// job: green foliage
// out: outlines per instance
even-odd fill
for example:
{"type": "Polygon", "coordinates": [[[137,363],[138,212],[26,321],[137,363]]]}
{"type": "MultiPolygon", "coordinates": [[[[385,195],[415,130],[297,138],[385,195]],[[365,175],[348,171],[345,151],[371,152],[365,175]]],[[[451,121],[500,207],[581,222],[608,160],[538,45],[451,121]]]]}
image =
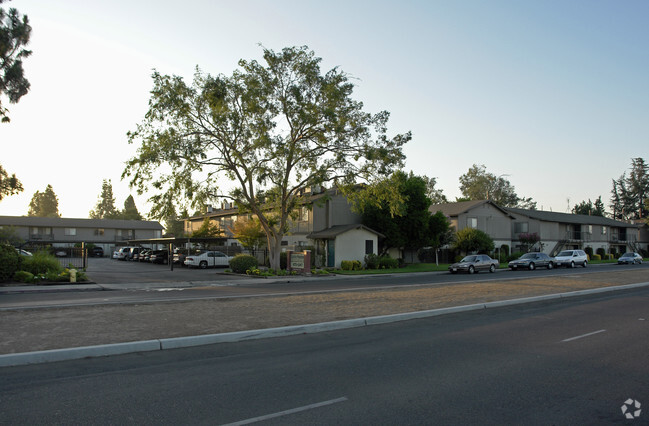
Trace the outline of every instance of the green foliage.
{"type": "Polygon", "coordinates": [[[503,177],[504,175],[497,176],[491,173],[487,173],[484,165],[478,165],[474,164],[468,171],[468,172],[460,177],[460,189],[464,198],[470,200],[490,200],[502,207],[518,207],[532,209],[536,209],[536,203],[530,198],[522,198],[517,195],[514,188],[508,180],[503,177]]]}
{"type": "Polygon", "coordinates": [[[0,282],[5,282],[11,279],[20,266],[20,257],[16,251],[14,247],[6,244],[0,244],[0,282]]]}
{"type": "Polygon", "coordinates": [[[371,253],[372,254],[367,254],[364,259],[366,269],[378,269],[379,265],[379,256],[375,254],[371,253]]]}
{"type": "Polygon", "coordinates": [[[219,194],[220,177],[234,188],[229,195],[242,212],[250,212],[259,218],[267,237],[271,266],[278,269],[281,244],[291,214],[307,200],[304,188],[331,183],[347,194],[357,182],[373,182],[404,166],[402,146],[412,138],[410,133],[388,138],[386,134],[389,114],[385,111],[374,114],[364,113],[362,103],[352,99],[353,85],[347,74],[336,68],[322,74],[320,68],[321,59],[305,46],[285,48],[280,52],[263,49],[265,65],[255,61],[239,60],[240,68],[229,77],[224,75],[212,76],[197,69],[192,85],[186,84],[181,77],[163,75],[155,71],[148,111],[143,122],[128,134],[129,142],[139,144],[136,156],[128,161],[123,174],[140,193],[153,189],[151,217],[162,218],[177,204],[188,209],[207,204],[219,194]],[[291,123],[278,127],[277,123],[291,123]]]}
{"type": "Polygon", "coordinates": [[[45,250],[34,252],[33,256],[27,256],[23,258],[21,269],[29,272],[35,275],[53,273],[57,275],[63,271],[63,268],[60,264],[57,258],[45,250]]]}
{"type": "Polygon", "coordinates": [[[592,260],[599,261],[603,258],[598,254],[593,254],[595,255],[589,255],[589,259],[592,260]]]}
{"type": "Polygon", "coordinates": [[[646,203],[647,197],[649,193],[649,166],[642,157],[632,158],[631,171],[630,169],[628,177],[625,171],[618,180],[613,179],[613,187],[611,191],[611,202],[610,206],[613,219],[622,220],[645,218],[649,216],[649,203],[646,203]]]}
{"type": "Polygon", "coordinates": [[[17,179],[15,174],[9,176],[8,172],[0,165],[0,201],[6,196],[16,195],[24,190],[21,182],[17,179]]]}
{"type": "Polygon", "coordinates": [[[507,262],[518,259],[519,258],[525,253],[519,251],[518,252],[514,252],[509,256],[507,258],[507,262]]]}
{"type": "Polygon", "coordinates": [[[253,270],[258,268],[258,261],[254,256],[242,254],[239,254],[232,258],[229,263],[231,268],[233,272],[243,274],[248,270],[253,270]]]}
{"type": "Polygon", "coordinates": [[[592,247],[588,246],[584,248],[584,252],[588,255],[589,258],[592,258],[594,252],[592,247]]]}
{"type": "Polygon", "coordinates": [[[604,258],[606,254],[606,252],[604,248],[601,247],[596,250],[596,254],[597,254],[601,257],[599,258],[604,258]]]}
{"type": "Polygon", "coordinates": [[[37,191],[33,196],[29,206],[28,216],[41,217],[60,217],[58,209],[58,199],[53,190],[52,186],[48,184],[44,192],[37,191]]]}
{"type": "Polygon", "coordinates": [[[24,283],[33,283],[34,281],[34,274],[31,273],[26,271],[17,271],[14,275],[13,277],[14,281],[24,283]]]}
{"type": "Polygon", "coordinates": [[[400,264],[399,259],[394,259],[387,255],[382,256],[378,256],[374,254],[369,254],[365,256],[365,264],[366,269],[394,269],[399,268],[400,264]]]}
{"type": "Polygon", "coordinates": [[[573,207],[572,212],[574,214],[586,215],[591,216],[598,216],[603,217],[605,214],[605,208],[600,196],[594,203],[589,199],[587,202],[583,201],[573,207]]]}
{"type": "Polygon", "coordinates": [[[245,248],[250,250],[262,247],[266,244],[266,235],[261,225],[260,221],[256,218],[249,219],[239,218],[234,224],[230,230],[233,234],[233,235],[245,248]]]}
{"type": "Polygon", "coordinates": [[[205,217],[202,224],[200,228],[192,233],[189,237],[200,237],[204,238],[209,237],[217,237],[222,235],[221,231],[216,224],[211,222],[209,217],[205,217]]]}
{"type": "Polygon", "coordinates": [[[119,213],[115,205],[115,199],[113,194],[112,183],[110,179],[108,180],[104,179],[102,183],[102,189],[97,203],[94,210],[90,210],[89,217],[92,219],[115,219],[118,217],[119,213]]]}
{"type": "Polygon", "coordinates": [[[362,265],[360,261],[356,260],[344,260],[342,261],[341,262],[341,269],[344,270],[360,270],[362,269],[362,265]]]}
{"type": "Polygon", "coordinates": [[[466,253],[479,252],[484,252],[484,253],[493,251],[494,247],[494,243],[490,236],[484,232],[473,228],[464,228],[456,233],[456,240],[454,244],[455,249],[466,253]]]}
{"type": "MultiPolygon", "coordinates": [[[[10,8],[8,12],[0,7],[0,95],[7,97],[10,103],[17,103],[21,97],[29,91],[30,85],[29,81],[25,77],[22,62],[24,58],[30,56],[32,52],[23,48],[29,43],[31,32],[31,27],[27,16],[21,16],[15,8],[10,8]]],[[[8,109],[0,103],[0,118],[2,122],[9,122],[8,109]]]]}

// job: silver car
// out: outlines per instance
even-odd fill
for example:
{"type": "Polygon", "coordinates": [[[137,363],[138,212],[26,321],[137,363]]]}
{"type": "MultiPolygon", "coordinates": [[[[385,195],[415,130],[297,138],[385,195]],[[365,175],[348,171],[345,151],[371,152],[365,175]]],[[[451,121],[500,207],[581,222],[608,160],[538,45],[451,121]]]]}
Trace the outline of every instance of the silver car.
{"type": "Polygon", "coordinates": [[[525,269],[533,270],[539,267],[545,267],[548,269],[552,269],[554,265],[554,259],[544,253],[527,253],[522,256],[518,259],[509,262],[508,267],[513,270],[526,268],[525,269]]]}
{"type": "Polygon", "coordinates": [[[471,274],[479,272],[481,270],[487,270],[493,273],[499,267],[499,263],[497,260],[493,259],[486,255],[470,255],[465,257],[460,261],[449,266],[449,271],[454,274],[463,271],[471,274]]]}
{"type": "Polygon", "coordinates": [[[555,256],[555,266],[559,267],[563,266],[573,268],[577,265],[582,265],[580,266],[586,267],[588,262],[588,257],[586,253],[582,250],[564,250],[555,256]]]}
{"type": "Polygon", "coordinates": [[[617,264],[642,264],[643,259],[641,255],[635,252],[627,252],[622,255],[618,260],[617,264]]]}

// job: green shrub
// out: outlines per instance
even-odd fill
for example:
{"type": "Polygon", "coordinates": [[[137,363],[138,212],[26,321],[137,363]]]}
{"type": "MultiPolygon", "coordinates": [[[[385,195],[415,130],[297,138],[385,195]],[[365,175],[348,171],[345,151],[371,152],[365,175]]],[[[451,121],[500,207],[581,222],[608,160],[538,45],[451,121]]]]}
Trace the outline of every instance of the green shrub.
{"type": "Polygon", "coordinates": [[[601,260],[601,256],[598,254],[593,254],[590,258],[590,260],[594,260],[598,261],[601,260]]]}
{"type": "Polygon", "coordinates": [[[16,251],[14,247],[6,244],[0,244],[0,282],[5,282],[11,279],[18,270],[20,266],[21,261],[20,257],[16,251]]]}
{"type": "Polygon", "coordinates": [[[605,258],[606,253],[604,248],[601,247],[596,250],[596,254],[600,255],[600,258],[605,258]]]}
{"type": "Polygon", "coordinates": [[[362,265],[360,261],[356,260],[352,260],[348,261],[347,260],[343,260],[342,262],[341,260],[341,269],[344,270],[349,270],[349,271],[362,269],[362,265]]]}
{"type": "Polygon", "coordinates": [[[524,253],[519,251],[511,254],[511,255],[507,257],[507,262],[509,262],[516,259],[520,258],[524,253]]]}
{"type": "Polygon", "coordinates": [[[592,259],[594,252],[592,247],[589,246],[584,248],[585,253],[592,259]]]}
{"type": "Polygon", "coordinates": [[[364,259],[366,269],[378,269],[379,265],[379,258],[376,254],[370,253],[372,254],[367,254],[364,259]]]}
{"type": "Polygon", "coordinates": [[[230,260],[229,264],[232,271],[236,273],[245,274],[247,270],[254,270],[258,268],[258,262],[256,257],[249,255],[243,254],[239,254],[230,260]]]}
{"type": "Polygon", "coordinates": [[[399,259],[395,259],[388,256],[381,256],[379,260],[379,269],[395,269],[399,268],[399,259]]]}
{"type": "Polygon", "coordinates": [[[605,257],[606,260],[610,260],[614,259],[614,255],[612,254],[606,254],[605,257]]]}
{"type": "Polygon", "coordinates": [[[53,255],[46,251],[37,251],[31,256],[24,257],[21,268],[26,271],[30,272],[35,275],[46,274],[51,273],[58,274],[62,272],[63,268],[57,258],[53,255]]]}
{"type": "Polygon", "coordinates": [[[32,273],[25,271],[17,271],[14,275],[13,279],[18,282],[25,283],[33,283],[34,281],[34,276],[32,273]]]}

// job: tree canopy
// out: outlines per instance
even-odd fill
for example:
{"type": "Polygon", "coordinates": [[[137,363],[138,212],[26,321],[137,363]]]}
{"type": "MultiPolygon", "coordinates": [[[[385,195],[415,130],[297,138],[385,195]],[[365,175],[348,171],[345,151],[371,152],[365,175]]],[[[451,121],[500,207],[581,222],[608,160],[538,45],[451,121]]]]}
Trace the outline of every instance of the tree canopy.
{"type": "Polygon", "coordinates": [[[605,216],[605,208],[600,195],[594,203],[589,199],[587,202],[583,201],[572,208],[572,213],[577,214],[595,216],[605,216]]]}
{"type": "Polygon", "coordinates": [[[58,209],[58,199],[53,190],[52,186],[48,184],[46,188],[43,192],[37,191],[33,196],[29,205],[28,216],[43,217],[60,217],[58,209]]]}
{"type": "Polygon", "coordinates": [[[494,243],[491,237],[483,231],[472,228],[464,228],[459,231],[456,234],[454,245],[455,249],[466,253],[479,252],[484,253],[492,251],[494,248],[494,243]]]}
{"type": "Polygon", "coordinates": [[[239,68],[230,76],[205,74],[197,69],[191,86],[180,77],[163,75],[155,70],[148,112],[143,122],[128,134],[130,143],[139,144],[137,155],[128,162],[123,174],[140,193],[154,187],[151,216],[160,218],[176,204],[186,208],[204,205],[223,197],[232,199],[242,212],[249,212],[258,217],[267,237],[271,266],[278,269],[282,238],[286,230],[290,214],[305,201],[305,188],[317,186],[335,186],[345,193],[351,193],[354,184],[372,182],[403,166],[402,146],[412,138],[409,132],[389,138],[386,134],[389,113],[385,111],[374,114],[364,112],[362,103],[352,98],[353,86],[348,75],[337,68],[321,74],[319,57],[305,46],[286,48],[279,52],[263,48],[264,62],[239,60],[239,68]],[[224,180],[235,188],[220,188],[224,180]]]}
{"type": "Polygon", "coordinates": [[[17,179],[15,174],[9,175],[7,171],[0,164],[0,201],[6,196],[15,195],[23,191],[24,189],[21,182],[17,179]]]}
{"type": "Polygon", "coordinates": [[[624,172],[620,178],[612,181],[611,200],[610,208],[614,219],[625,220],[647,218],[649,211],[649,207],[646,202],[649,191],[649,165],[641,158],[632,158],[631,168],[628,175],[624,172]]]}
{"type": "Polygon", "coordinates": [[[115,199],[113,193],[112,184],[111,180],[104,179],[102,183],[102,187],[97,204],[96,203],[95,209],[90,211],[89,216],[92,219],[116,219],[119,213],[115,205],[115,199]]]}
{"type": "Polygon", "coordinates": [[[460,182],[460,187],[463,197],[461,200],[490,200],[503,207],[517,207],[531,209],[536,209],[536,203],[530,198],[524,198],[520,197],[516,194],[515,189],[508,180],[504,178],[504,175],[498,176],[487,172],[485,165],[478,165],[474,164],[467,172],[459,178],[460,182]]]}
{"type": "MultiPolygon", "coordinates": [[[[10,8],[7,13],[3,8],[0,8],[0,121],[9,123],[8,110],[2,103],[2,98],[6,97],[10,103],[17,103],[21,97],[29,91],[30,84],[24,75],[22,60],[31,55],[31,51],[23,48],[30,42],[31,29],[27,15],[21,16],[15,8],[10,8]]],[[[1,5],[6,0],[0,0],[1,5]]]]}

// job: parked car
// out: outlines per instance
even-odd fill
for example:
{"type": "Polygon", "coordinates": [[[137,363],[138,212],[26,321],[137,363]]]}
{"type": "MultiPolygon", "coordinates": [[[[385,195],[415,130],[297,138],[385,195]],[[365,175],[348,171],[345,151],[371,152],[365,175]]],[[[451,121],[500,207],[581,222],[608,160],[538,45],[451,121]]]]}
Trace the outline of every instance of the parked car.
{"type": "Polygon", "coordinates": [[[90,251],[90,255],[93,257],[102,257],[104,256],[104,252],[103,248],[99,246],[94,246],[90,251]]]}
{"type": "Polygon", "coordinates": [[[643,259],[641,255],[635,252],[627,252],[622,255],[618,260],[617,264],[642,264],[643,259]]]}
{"type": "Polygon", "coordinates": [[[113,252],[112,258],[115,259],[119,259],[119,253],[120,253],[119,249],[114,251],[113,252]]]}
{"type": "Polygon", "coordinates": [[[580,266],[586,267],[588,262],[588,257],[586,253],[582,250],[562,250],[555,258],[555,266],[559,267],[563,266],[573,268],[577,265],[582,265],[580,266]]]}
{"type": "Polygon", "coordinates": [[[150,249],[144,249],[139,253],[138,260],[140,262],[146,262],[150,261],[150,258],[152,250],[150,249]]]}
{"type": "Polygon", "coordinates": [[[32,253],[22,249],[15,248],[16,252],[20,255],[29,257],[34,255],[32,253]]]}
{"type": "Polygon", "coordinates": [[[508,263],[508,267],[512,270],[515,270],[521,268],[525,268],[531,270],[533,270],[539,267],[545,267],[548,269],[552,269],[554,266],[554,259],[544,253],[526,253],[518,259],[512,261],[508,263]]]}
{"type": "Polygon", "coordinates": [[[458,272],[464,271],[472,274],[481,270],[487,270],[493,273],[499,267],[499,263],[497,260],[493,259],[486,255],[470,255],[465,257],[460,261],[449,266],[449,271],[454,274],[458,272]]]}
{"type": "Polygon", "coordinates": [[[185,259],[185,265],[189,266],[198,267],[203,269],[208,267],[225,266],[229,266],[229,262],[233,258],[219,251],[207,251],[197,255],[188,255],[185,259]]]}
{"type": "Polygon", "coordinates": [[[150,255],[149,261],[152,263],[163,264],[168,264],[169,251],[165,250],[153,250],[150,255]]]}
{"type": "Polygon", "coordinates": [[[131,249],[135,247],[126,246],[119,249],[118,250],[117,259],[120,260],[128,260],[128,258],[130,254],[131,249]]]}

